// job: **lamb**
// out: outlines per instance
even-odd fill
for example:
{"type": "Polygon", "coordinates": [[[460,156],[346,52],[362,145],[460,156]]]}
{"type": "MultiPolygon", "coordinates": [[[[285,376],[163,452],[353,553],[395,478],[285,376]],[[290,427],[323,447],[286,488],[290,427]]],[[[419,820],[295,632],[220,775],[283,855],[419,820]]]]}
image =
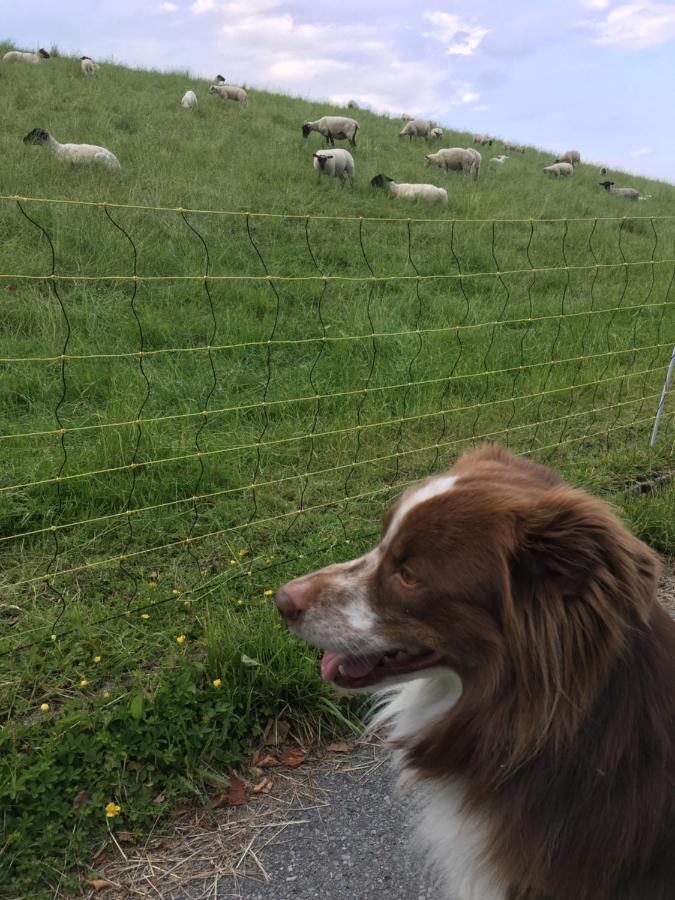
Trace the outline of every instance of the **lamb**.
{"type": "Polygon", "coordinates": [[[614,182],[608,180],[603,182],[599,183],[610,194],[632,200],[634,201],[640,199],[639,191],[633,188],[614,188],[614,182]]]}
{"type": "Polygon", "coordinates": [[[312,131],[316,131],[323,135],[327,145],[334,146],[336,140],[346,140],[356,147],[356,135],[360,125],[352,118],[336,116],[324,116],[315,121],[307,121],[303,123],[302,128],[303,137],[307,138],[312,131]]]}
{"type": "Polygon", "coordinates": [[[430,137],[434,139],[440,139],[443,135],[443,130],[439,127],[432,128],[430,133],[430,137]]]}
{"type": "Polygon", "coordinates": [[[579,151],[575,150],[568,150],[559,157],[555,162],[558,163],[568,163],[574,166],[575,165],[580,163],[581,159],[579,151]]]}
{"type": "Polygon", "coordinates": [[[13,50],[6,53],[3,57],[3,62],[24,62],[33,64],[37,64],[43,59],[49,59],[50,55],[47,51],[41,48],[36,52],[25,52],[13,50]]]}
{"type": "Polygon", "coordinates": [[[84,75],[87,76],[95,75],[99,69],[99,65],[93,61],[90,57],[86,56],[81,56],[80,58],[81,70],[84,75]]]}
{"type": "Polygon", "coordinates": [[[502,164],[509,158],[507,155],[501,154],[498,156],[490,159],[491,162],[496,162],[494,163],[502,164]]]}
{"type": "Polygon", "coordinates": [[[519,144],[510,142],[503,142],[503,148],[505,151],[518,152],[524,154],[525,152],[525,148],[519,144]]]}
{"type": "Polygon", "coordinates": [[[473,134],[472,137],[473,142],[482,145],[492,146],[493,139],[485,135],[481,134],[473,134]]]}
{"type": "Polygon", "coordinates": [[[572,176],[574,172],[574,168],[572,164],[568,162],[557,162],[544,168],[543,171],[547,174],[558,177],[565,177],[572,176]]]}
{"type": "Polygon", "coordinates": [[[397,183],[387,175],[379,174],[371,179],[370,183],[372,187],[387,188],[391,197],[407,200],[422,200],[430,202],[439,202],[447,207],[448,201],[448,196],[445,189],[429,184],[421,184],[397,183]]]}
{"type": "Polygon", "coordinates": [[[481,161],[481,157],[479,153],[471,148],[466,149],[460,148],[445,148],[434,153],[425,155],[425,165],[428,166],[434,164],[443,169],[446,173],[450,170],[455,171],[460,171],[478,178],[481,161]]]}
{"type": "Polygon", "coordinates": [[[194,91],[188,90],[183,96],[181,100],[181,107],[186,108],[195,108],[198,104],[198,100],[196,95],[194,91]]]}
{"type": "Polygon", "coordinates": [[[403,128],[399,133],[399,137],[408,136],[411,142],[414,137],[424,137],[427,141],[435,124],[428,120],[413,119],[407,122],[403,128]]]}
{"type": "Polygon", "coordinates": [[[355,172],[354,161],[352,155],[345,149],[338,148],[330,150],[320,150],[313,154],[313,165],[320,175],[326,175],[338,178],[348,177],[353,185],[353,180],[355,172]]]}
{"type": "Polygon", "coordinates": [[[47,145],[54,154],[62,160],[76,164],[84,164],[99,163],[111,169],[120,169],[121,167],[118,159],[112,152],[100,146],[85,144],[59,144],[46,130],[36,128],[24,136],[23,143],[28,144],[47,145]]]}
{"type": "Polygon", "coordinates": [[[214,94],[219,96],[224,100],[231,100],[239,103],[242,110],[248,109],[248,96],[245,90],[239,86],[222,84],[209,86],[208,94],[214,94]]]}

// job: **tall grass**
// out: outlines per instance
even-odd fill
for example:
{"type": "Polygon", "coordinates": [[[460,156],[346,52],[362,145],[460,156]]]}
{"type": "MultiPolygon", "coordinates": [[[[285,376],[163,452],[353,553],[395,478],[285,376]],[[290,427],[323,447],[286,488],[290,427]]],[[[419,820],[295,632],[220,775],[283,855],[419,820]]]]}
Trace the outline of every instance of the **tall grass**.
{"type": "MultiPolygon", "coordinates": [[[[2,766],[7,882],[30,892],[85,857],[92,837],[104,826],[104,803],[117,800],[125,827],[139,828],[175,795],[208,792],[212,771],[235,763],[269,716],[292,718],[298,728],[321,728],[345,715],[318,683],[314,656],[291,642],[277,621],[265,592],[305,568],[351,555],[373,538],[382,506],[408,482],[445,466],[476,441],[492,437],[558,466],[576,483],[607,492],[670,466],[667,414],[658,448],[649,453],[647,439],[673,336],[674,188],[632,176],[629,181],[654,199],[630,207],[602,191],[596,170],[582,165],[571,180],[547,180],[541,170],[551,157],[533,149],[491,170],[486,151],[478,184],[423,166],[424,144],[398,140],[399,122],[361,110],[354,189],[317,178],[310,161],[320,137],[301,138],[300,123],[333,110],[326,105],[250,90],[249,112],[206,95],[207,84],[185,76],[104,66],[95,79],[82,79],[77,61],[60,57],[39,65],[6,67],[0,72],[9,124],[0,134],[0,194],[95,201],[93,206],[0,200],[0,367],[0,539],[3,633],[0,684],[2,766]],[[20,138],[34,127],[47,128],[59,141],[101,143],[119,156],[122,172],[70,167],[20,138]],[[448,187],[450,209],[397,205],[367,183],[379,171],[403,181],[429,180],[448,187]],[[187,87],[199,94],[198,110],[181,110],[178,101],[187,87]],[[6,277],[50,274],[53,247],[58,282],[6,277]],[[84,788],[90,800],[77,810],[71,801],[84,788]]],[[[625,503],[641,530],[667,548],[672,494],[666,492],[650,519],[641,503],[625,503]]],[[[443,144],[467,146],[469,135],[448,129],[443,144]]]]}

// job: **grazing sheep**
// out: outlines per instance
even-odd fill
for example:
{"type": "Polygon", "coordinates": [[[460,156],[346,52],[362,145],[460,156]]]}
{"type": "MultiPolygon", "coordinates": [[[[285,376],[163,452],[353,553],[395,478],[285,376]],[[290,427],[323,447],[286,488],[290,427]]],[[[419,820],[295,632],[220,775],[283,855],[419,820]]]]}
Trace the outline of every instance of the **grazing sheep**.
{"type": "Polygon", "coordinates": [[[186,108],[195,108],[198,104],[198,100],[196,95],[194,91],[188,90],[183,96],[181,100],[181,107],[186,108]]]}
{"type": "Polygon", "coordinates": [[[481,160],[480,154],[471,148],[466,149],[462,148],[444,148],[434,153],[425,155],[425,165],[428,166],[434,164],[441,168],[447,173],[449,170],[454,171],[460,171],[478,178],[481,160]]]}
{"type": "Polygon", "coordinates": [[[445,189],[429,184],[423,184],[397,183],[386,175],[378,174],[371,179],[370,183],[372,187],[387,188],[391,197],[409,200],[422,200],[430,202],[439,202],[444,205],[448,205],[448,196],[445,189]]]}
{"type": "Polygon", "coordinates": [[[400,120],[404,122],[413,121],[416,117],[407,113],[400,116],[400,120]]]}
{"type": "Polygon", "coordinates": [[[99,69],[99,65],[93,61],[90,57],[86,56],[81,56],[80,59],[81,69],[82,73],[86,76],[91,76],[96,74],[99,69]]]}
{"type": "Polygon", "coordinates": [[[519,144],[510,142],[503,142],[503,147],[504,151],[518,152],[524,154],[526,148],[519,144]]]}
{"type": "Polygon", "coordinates": [[[316,131],[323,135],[327,144],[334,146],[335,140],[346,140],[350,142],[352,146],[356,146],[356,135],[360,125],[352,118],[335,116],[324,116],[315,121],[306,121],[302,126],[302,131],[303,137],[307,138],[312,131],[316,131]]]}
{"type": "Polygon", "coordinates": [[[581,159],[579,151],[573,150],[568,150],[559,157],[555,162],[558,163],[568,163],[574,166],[575,165],[580,163],[581,159]]]}
{"type": "Polygon", "coordinates": [[[399,133],[399,137],[408,136],[411,142],[414,137],[424,137],[427,141],[435,124],[428,120],[413,119],[407,122],[403,128],[399,133]]]}
{"type": "Polygon", "coordinates": [[[495,163],[502,164],[509,158],[507,155],[501,154],[497,157],[491,158],[490,161],[495,163]]]}
{"type": "Polygon", "coordinates": [[[473,142],[482,145],[492,146],[494,140],[485,135],[481,134],[473,134],[472,137],[473,142]]]}
{"type": "Polygon", "coordinates": [[[607,169],[606,167],[602,166],[599,171],[599,174],[604,175],[606,175],[608,170],[607,169]]]}
{"type": "Polygon", "coordinates": [[[24,62],[33,64],[37,64],[43,59],[50,59],[50,54],[41,47],[37,52],[26,52],[13,50],[6,53],[3,57],[3,62],[24,62]]]}
{"type": "Polygon", "coordinates": [[[543,171],[547,174],[558,177],[565,177],[572,176],[574,172],[574,168],[572,164],[567,162],[557,162],[544,168],[543,171]]]}
{"type": "Polygon", "coordinates": [[[208,94],[216,94],[224,100],[231,100],[239,103],[242,110],[246,110],[248,106],[248,96],[245,90],[238,86],[222,84],[209,86],[208,94]]]}
{"type": "Polygon", "coordinates": [[[113,153],[105,148],[99,146],[86,144],[59,144],[46,130],[36,128],[24,136],[23,143],[28,144],[47,145],[58,158],[76,164],[89,164],[96,163],[104,165],[111,169],[120,169],[120,162],[113,153]]]}
{"type": "Polygon", "coordinates": [[[599,183],[610,194],[632,200],[636,200],[640,199],[639,191],[633,188],[614,188],[614,182],[608,180],[603,182],[599,183]]]}
{"type": "Polygon", "coordinates": [[[352,100],[348,101],[347,108],[352,109],[360,109],[359,105],[356,101],[352,99],[352,100]]]}
{"type": "Polygon", "coordinates": [[[443,137],[444,131],[439,127],[433,127],[430,132],[430,137],[433,139],[439,139],[443,137]]]}
{"type": "Polygon", "coordinates": [[[328,150],[320,150],[313,154],[313,165],[320,175],[326,175],[337,178],[341,178],[348,177],[352,184],[355,172],[354,161],[349,151],[339,148],[328,150]]]}

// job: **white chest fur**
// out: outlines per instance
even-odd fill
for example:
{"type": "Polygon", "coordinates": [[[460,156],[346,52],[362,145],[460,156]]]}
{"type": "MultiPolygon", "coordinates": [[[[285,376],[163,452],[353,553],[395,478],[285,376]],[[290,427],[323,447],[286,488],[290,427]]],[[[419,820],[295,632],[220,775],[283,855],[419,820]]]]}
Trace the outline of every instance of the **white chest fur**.
{"type": "MultiPolygon", "coordinates": [[[[484,860],[488,839],[488,830],[484,821],[464,808],[464,795],[461,785],[448,782],[438,783],[427,782],[413,791],[418,823],[416,831],[420,849],[425,855],[431,868],[441,883],[447,900],[506,900],[506,891],[498,882],[494,872],[484,860]]],[[[427,673],[426,677],[408,681],[383,694],[373,721],[374,729],[385,724],[392,739],[402,739],[414,737],[450,710],[461,696],[461,681],[455,673],[440,667],[427,673]]],[[[401,753],[394,753],[394,761],[401,774],[400,781],[405,786],[415,773],[406,771],[401,753]]]]}

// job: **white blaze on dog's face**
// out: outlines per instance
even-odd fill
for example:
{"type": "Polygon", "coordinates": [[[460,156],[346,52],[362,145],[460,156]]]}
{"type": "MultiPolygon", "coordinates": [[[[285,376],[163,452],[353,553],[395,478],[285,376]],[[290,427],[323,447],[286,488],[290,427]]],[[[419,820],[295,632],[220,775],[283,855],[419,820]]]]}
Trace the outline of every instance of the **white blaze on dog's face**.
{"type": "Polygon", "coordinates": [[[451,490],[457,478],[447,475],[425,481],[406,492],[387,515],[384,534],[379,544],[367,554],[350,562],[332,565],[289,582],[277,593],[277,604],[290,629],[310,643],[325,650],[322,662],[322,677],[351,690],[378,685],[384,680],[397,679],[443,663],[443,656],[436,648],[420,643],[411,634],[403,638],[397,633],[396,616],[391,614],[397,599],[405,604],[406,594],[418,587],[412,568],[399,559],[393,550],[400,537],[401,528],[411,510],[451,490]],[[387,610],[387,596],[392,600],[391,609],[387,610]]]}

